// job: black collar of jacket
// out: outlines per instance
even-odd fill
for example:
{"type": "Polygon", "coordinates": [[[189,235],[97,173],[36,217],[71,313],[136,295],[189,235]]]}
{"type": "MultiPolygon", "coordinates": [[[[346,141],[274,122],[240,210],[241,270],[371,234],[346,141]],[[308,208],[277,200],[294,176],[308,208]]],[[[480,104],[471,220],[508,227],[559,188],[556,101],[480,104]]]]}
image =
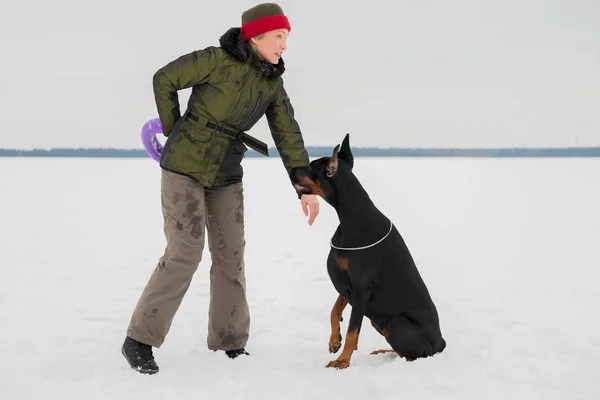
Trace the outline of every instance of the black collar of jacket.
{"type": "Polygon", "coordinates": [[[222,48],[239,60],[245,62],[249,62],[252,66],[261,71],[268,77],[278,77],[282,75],[285,70],[283,58],[280,58],[278,64],[272,64],[260,58],[247,42],[242,39],[240,28],[230,28],[226,33],[222,35],[219,41],[222,48]]]}

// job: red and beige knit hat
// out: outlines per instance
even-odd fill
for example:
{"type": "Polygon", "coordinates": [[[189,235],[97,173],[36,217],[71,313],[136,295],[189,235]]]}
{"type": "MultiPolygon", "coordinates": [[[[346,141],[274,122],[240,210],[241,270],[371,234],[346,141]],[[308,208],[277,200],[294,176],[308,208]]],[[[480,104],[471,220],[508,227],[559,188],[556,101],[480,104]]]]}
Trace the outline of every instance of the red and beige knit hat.
{"type": "Polygon", "coordinates": [[[241,34],[244,41],[246,41],[260,34],[274,30],[284,28],[291,32],[291,27],[287,17],[285,16],[281,7],[274,3],[261,3],[247,10],[242,13],[242,18],[241,34]]]}

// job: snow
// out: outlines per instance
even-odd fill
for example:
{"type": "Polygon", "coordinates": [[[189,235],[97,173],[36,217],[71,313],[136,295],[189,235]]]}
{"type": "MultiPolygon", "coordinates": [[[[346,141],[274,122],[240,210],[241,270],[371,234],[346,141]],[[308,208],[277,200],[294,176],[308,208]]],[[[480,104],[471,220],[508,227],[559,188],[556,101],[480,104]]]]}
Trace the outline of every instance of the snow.
{"type": "MultiPolygon", "coordinates": [[[[232,361],[222,353],[206,349],[209,253],[208,248],[163,347],[154,350],[161,372],[149,377],[132,371],[119,351],[132,310],[164,247],[159,191],[160,169],[152,159],[86,159],[0,158],[0,205],[2,209],[0,303],[0,399],[346,399],[599,399],[600,325],[594,311],[600,303],[598,241],[600,234],[599,191],[600,159],[448,159],[356,158],[355,172],[378,207],[392,219],[406,241],[439,311],[442,332],[448,345],[444,353],[410,363],[390,354],[371,356],[370,351],[388,347],[366,320],[349,370],[325,369],[326,363],[337,357],[328,353],[329,313],[337,296],[325,269],[329,240],[338,223],[334,210],[321,201],[321,216],[309,227],[279,159],[250,159],[244,160],[247,244],[246,273],[252,324],[248,350],[252,355],[232,361]]],[[[341,327],[344,338],[350,306],[341,327]]]]}

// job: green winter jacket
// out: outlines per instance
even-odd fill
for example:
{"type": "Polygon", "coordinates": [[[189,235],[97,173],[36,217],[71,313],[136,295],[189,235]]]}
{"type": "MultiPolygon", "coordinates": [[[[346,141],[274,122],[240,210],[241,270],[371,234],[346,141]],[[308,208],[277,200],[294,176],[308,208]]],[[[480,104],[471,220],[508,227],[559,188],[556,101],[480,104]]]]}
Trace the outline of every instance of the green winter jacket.
{"type": "Polygon", "coordinates": [[[153,78],[155,99],[164,134],[168,137],[161,154],[160,166],[164,169],[190,177],[207,187],[228,185],[242,180],[243,173],[241,162],[247,149],[245,144],[260,151],[257,143],[243,134],[254,126],[262,116],[266,115],[273,139],[288,173],[292,168],[308,166],[309,160],[298,123],[294,117],[294,111],[284,87],[281,76],[285,70],[283,59],[276,65],[263,61],[249,45],[242,39],[239,28],[230,28],[220,39],[220,47],[208,47],[180,57],[157,71],[153,78]],[[177,90],[192,88],[186,112],[181,116],[177,90]]]}

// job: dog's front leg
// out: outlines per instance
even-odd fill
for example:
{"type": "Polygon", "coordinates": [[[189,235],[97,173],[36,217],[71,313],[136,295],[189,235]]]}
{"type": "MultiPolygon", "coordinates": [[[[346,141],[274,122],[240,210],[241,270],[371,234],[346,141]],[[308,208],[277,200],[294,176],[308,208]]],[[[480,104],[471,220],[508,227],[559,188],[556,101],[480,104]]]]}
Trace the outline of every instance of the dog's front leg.
{"type": "Polygon", "coordinates": [[[336,353],[341,346],[342,336],[341,337],[340,321],[342,321],[342,314],[344,310],[348,303],[347,299],[340,295],[336,301],[332,309],[330,317],[331,329],[331,333],[329,343],[329,349],[330,353],[336,353]]]}
{"type": "Polygon", "coordinates": [[[347,368],[350,364],[350,360],[354,351],[357,349],[359,336],[363,318],[366,311],[368,300],[371,292],[367,290],[362,290],[352,294],[353,303],[346,338],[342,352],[336,360],[330,362],[325,366],[330,369],[331,367],[341,369],[347,368]]]}

